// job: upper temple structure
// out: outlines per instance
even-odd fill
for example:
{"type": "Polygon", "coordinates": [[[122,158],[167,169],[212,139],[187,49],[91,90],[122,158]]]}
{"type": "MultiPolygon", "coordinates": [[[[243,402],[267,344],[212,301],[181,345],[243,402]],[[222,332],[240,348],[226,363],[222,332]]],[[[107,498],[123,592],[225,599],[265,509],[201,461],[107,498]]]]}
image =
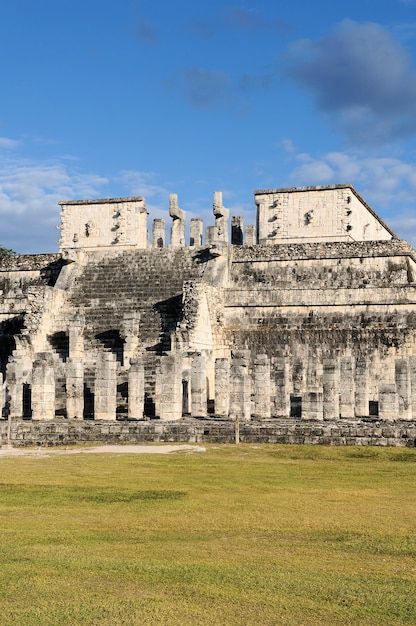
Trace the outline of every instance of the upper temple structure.
{"type": "Polygon", "coordinates": [[[166,219],[154,219],[150,227],[144,197],[61,201],[60,249],[57,254],[4,256],[0,258],[0,368],[3,418],[35,420],[178,420],[184,417],[253,420],[341,420],[376,417],[383,420],[416,420],[416,251],[406,242],[400,240],[349,184],[330,186],[255,190],[256,219],[245,227],[241,216],[230,216],[220,192],[214,192],[212,224],[205,227],[200,217],[188,220],[176,194],[170,196],[166,219]]]}

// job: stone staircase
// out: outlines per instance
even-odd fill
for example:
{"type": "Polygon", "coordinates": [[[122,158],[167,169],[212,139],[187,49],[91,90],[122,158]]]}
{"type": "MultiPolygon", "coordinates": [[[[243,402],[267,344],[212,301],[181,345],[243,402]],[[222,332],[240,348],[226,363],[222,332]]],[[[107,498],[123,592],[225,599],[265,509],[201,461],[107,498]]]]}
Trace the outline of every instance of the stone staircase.
{"type": "Polygon", "coordinates": [[[201,266],[194,262],[192,249],[174,249],[129,251],[97,260],[91,255],[90,261],[76,280],[69,298],[73,307],[83,309],[85,316],[85,337],[90,346],[98,346],[100,341],[106,349],[113,350],[111,333],[113,333],[113,341],[116,351],[117,333],[121,327],[124,314],[131,312],[140,312],[140,339],[147,350],[161,351],[168,348],[168,333],[175,328],[180,312],[183,281],[200,277],[201,266]]]}

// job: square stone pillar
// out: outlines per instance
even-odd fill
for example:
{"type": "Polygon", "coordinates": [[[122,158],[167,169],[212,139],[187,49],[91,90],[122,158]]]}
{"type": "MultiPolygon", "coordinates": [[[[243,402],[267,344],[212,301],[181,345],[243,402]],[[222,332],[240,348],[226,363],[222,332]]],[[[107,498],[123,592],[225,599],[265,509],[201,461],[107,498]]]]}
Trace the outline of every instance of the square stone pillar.
{"type": "Polygon", "coordinates": [[[412,419],[416,421],[416,356],[411,356],[409,359],[410,378],[411,390],[411,411],[412,419]]]}
{"type": "Polygon", "coordinates": [[[53,420],[55,417],[55,376],[53,359],[52,354],[46,352],[35,354],[32,372],[32,420],[53,420]]]}
{"type": "Polygon", "coordinates": [[[206,244],[211,244],[217,241],[217,234],[216,236],[217,231],[216,226],[207,226],[206,229],[206,244]]]}
{"type": "Polygon", "coordinates": [[[6,398],[6,407],[11,419],[16,418],[21,418],[23,415],[23,368],[22,364],[15,361],[10,361],[7,365],[5,386],[6,386],[5,394],[6,398]]]}
{"type": "Polygon", "coordinates": [[[202,246],[203,238],[203,222],[202,218],[191,218],[190,223],[190,247],[197,247],[202,246]]]}
{"type": "Polygon", "coordinates": [[[355,416],[360,417],[369,415],[369,380],[368,365],[365,358],[358,357],[356,361],[355,380],[355,416]]]}
{"type": "MultiPolygon", "coordinates": [[[[161,371],[161,362],[164,357],[157,357],[154,369],[155,372],[154,377],[154,404],[155,416],[160,416],[161,412],[161,378],[162,380],[161,371]]],[[[146,401],[146,392],[145,394],[145,403],[146,401]]]]}
{"type": "Polygon", "coordinates": [[[101,352],[97,358],[94,387],[94,403],[95,409],[94,416],[96,420],[116,420],[117,396],[117,363],[113,354],[106,352],[101,352]]]}
{"type": "Polygon", "coordinates": [[[244,233],[244,245],[247,246],[251,246],[256,245],[256,226],[252,224],[248,225],[246,225],[244,233]]]}
{"type": "Polygon", "coordinates": [[[215,361],[215,415],[218,417],[228,417],[230,406],[230,366],[228,358],[217,358],[215,361]]]}
{"type": "Polygon", "coordinates": [[[123,319],[120,328],[120,336],[124,339],[123,354],[123,363],[127,365],[129,364],[131,359],[135,359],[138,356],[139,346],[140,318],[140,312],[136,311],[132,311],[123,315],[123,319]]]}
{"type": "Polygon", "coordinates": [[[138,234],[137,247],[141,249],[146,249],[148,246],[148,235],[147,222],[148,212],[143,201],[143,206],[140,207],[137,217],[138,221],[138,234]]]}
{"type": "Polygon", "coordinates": [[[339,410],[341,418],[350,419],[355,418],[355,410],[354,406],[355,396],[355,386],[354,363],[354,359],[350,356],[346,355],[341,357],[340,362],[340,401],[339,410]]]}
{"type": "Polygon", "coordinates": [[[78,315],[73,317],[69,326],[69,331],[68,335],[69,343],[69,358],[74,362],[82,362],[84,354],[84,342],[83,331],[85,324],[85,318],[83,314],[78,315]]]}
{"type": "Polygon", "coordinates": [[[84,410],[84,367],[82,362],[74,361],[70,358],[66,364],[66,403],[67,419],[82,419],[84,410]]]}
{"type": "Polygon", "coordinates": [[[239,246],[243,245],[243,217],[239,216],[232,216],[231,225],[231,243],[234,245],[239,245],[239,246]]]}
{"type": "Polygon", "coordinates": [[[215,232],[214,236],[216,241],[222,241],[228,243],[228,224],[229,210],[223,206],[222,196],[222,192],[214,192],[213,205],[213,213],[215,217],[215,232]]]}
{"type": "Polygon", "coordinates": [[[305,356],[304,364],[304,389],[320,389],[322,386],[322,377],[323,371],[322,358],[322,354],[320,349],[309,345],[307,351],[307,356],[305,356]]]}
{"type": "Polygon", "coordinates": [[[410,366],[407,359],[396,359],[395,364],[395,376],[396,390],[398,398],[398,419],[408,420],[412,419],[411,379],[410,366]]]}
{"type": "Polygon", "coordinates": [[[3,375],[0,371],[0,419],[3,414],[3,410],[5,405],[5,386],[3,376],[3,375]]]}
{"type": "Polygon", "coordinates": [[[272,359],[274,384],[274,402],[273,415],[276,417],[290,417],[290,367],[288,359],[284,357],[276,357],[272,359]]]}
{"type": "Polygon", "coordinates": [[[254,362],[254,406],[253,417],[257,419],[269,419],[271,416],[271,389],[270,366],[270,358],[266,355],[257,355],[257,356],[254,362]]]}
{"type": "Polygon", "coordinates": [[[251,417],[251,383],[249,375],[249,351],[236,351],[232,353],[230,373],[230,417],[235,418],[237,415],[241,421],[250,421],[251,417]]]}
{"type": "Polygon", "coordinates": [[[182,354],[170,354],[162,357],[161,361],[160,384],[160,419],[166,421],[181,419],[182,415],[182,354]]]}
{"type": "Polygon", "coordinates": [[[323,396],[322,392],[318,391],[308,391],[303,394],[302,399],[302,420],[321,421],[323,420],[323,396]]]}
{"type": "Polygon", "coordinates": [[[128,419],[143,419],[144,413],[144,366],[143,359],[130,359],[130,367],[128,373],[128,419]]]}
{"type": "Polygon", "coordinates": [[[206,372],[206,360],[204,354],[194,354],[192,358],[191,367],[191,417],[207,417],[207,395],[206,372]]]}
{"type": "Polygon", "coordinates": [[[176,248],[181,247],[185,245],[185,211],[179,208],[178,203],[178,198],[176,194],[170,194],[169,205],[169,214],[172,218],[171,232],[170,241],[170,247],[176,248]]]}
{"type": "Polygon", "coordinates": [[[399,419],[399,412],[398,399],[396,391],[396,384],[381,384],[379,388],[379,418],[382,420],[395,420],[399,419]]]}
{"type": "Polygon", "coordinates": [[[165,248],[165,221],[162,219],[153,219],[152,240],[152,248],[165,248]]]}
{"type": "Polygon", "coordinates": [[[335,356],[323,359],[323,372],[322,376],[323,394],[323,420],[338,420],[340,413],[340,375],[339,362],[338,357],[335,356]]]}

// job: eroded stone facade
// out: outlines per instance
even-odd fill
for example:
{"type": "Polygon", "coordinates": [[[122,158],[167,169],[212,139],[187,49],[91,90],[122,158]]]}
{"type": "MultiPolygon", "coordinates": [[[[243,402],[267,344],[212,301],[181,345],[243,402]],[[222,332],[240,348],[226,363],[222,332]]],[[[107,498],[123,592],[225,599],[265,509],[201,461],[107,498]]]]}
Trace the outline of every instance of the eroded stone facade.
{"type": "Polygon", "coordinates": [[[389,420],[416,420],[416,252],[407,242],[399,240],[349,184],[329,187],[263,190],[255,192],[258,224],[244,227],[241,216],[230,217],[219,192],[214,193],[213,212],[215,223],[204,231],[201,219],[192,219],[187,240],[186,215],[175,194],[170,195],[169,214],[172,220],[168,245],[164,219],[154,220],[150,242],[144,198],[61,202],[61,228],[60,253],[52,255],[20,255],[0,258],[0,361],[3,384],[3,417],[15,420],[102,420],[143,419],[178,420],[183,417],[233,419],[243,422],[280,419],[327,421],[374,417],[389,420]]]}

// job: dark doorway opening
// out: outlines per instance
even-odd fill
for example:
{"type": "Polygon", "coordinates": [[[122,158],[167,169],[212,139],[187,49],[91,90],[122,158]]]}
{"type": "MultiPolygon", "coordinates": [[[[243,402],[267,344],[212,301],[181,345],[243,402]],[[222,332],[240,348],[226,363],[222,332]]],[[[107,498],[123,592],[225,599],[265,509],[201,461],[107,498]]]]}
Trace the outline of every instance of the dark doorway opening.
{"type": "Polygon", "coordinates": [[[23,396],[22,401],[23,399],[23,419],[31,419],[32,415],[32,396],[31,387],[29,383],[24,383],[22,392],[23,396]]]}
{"type": "Polygon", "coordinates": [[[182,380],[182,415],[186,415],[190,413],[189,408],[189,381],[187,380],[182,380]]]}
{"type": "Polygon", "coordinates": [[[94,420],[94,394],[90,387],[84,382],[84,409],[83,413],[84,419],[94,420]]]}
{"type": "Polygon", "coordinates": [[[297,418],[301,418],[302,412],[302,397],[300,396],[291,395],[290,398],[290,417],[297,418]]]}
{"type": "Polygon", "coordinates": [[[369,416],[379,417],[379,402],[377,401],[369,401],[369,416]]]}

